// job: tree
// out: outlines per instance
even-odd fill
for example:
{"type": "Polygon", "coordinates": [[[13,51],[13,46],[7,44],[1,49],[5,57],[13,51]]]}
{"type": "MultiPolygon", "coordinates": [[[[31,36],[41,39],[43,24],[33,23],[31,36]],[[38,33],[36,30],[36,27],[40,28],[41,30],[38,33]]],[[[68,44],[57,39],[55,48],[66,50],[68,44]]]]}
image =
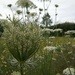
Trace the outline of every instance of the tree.
{"type": "Polygon", "coordinates": [[[46,13],[42,18],[42,24],[46,25],[47,28],[49,24],[49,26],[50,26],[52,22],[53,21],[49,18],[51,18],[49,14],[50,13],[46,13]]]}

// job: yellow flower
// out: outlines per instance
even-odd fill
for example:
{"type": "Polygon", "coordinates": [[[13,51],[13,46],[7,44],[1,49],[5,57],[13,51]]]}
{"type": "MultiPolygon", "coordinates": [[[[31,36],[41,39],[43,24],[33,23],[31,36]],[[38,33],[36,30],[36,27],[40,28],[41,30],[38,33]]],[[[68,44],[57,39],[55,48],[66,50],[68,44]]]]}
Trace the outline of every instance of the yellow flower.
{"type": "Polygon", "coordinates": [[[45,53],[45,50],[42,50],[42,53],[45,53]]]}
{"type": "Polygon", "coordinates": [[[2,53],[5,53],[7,51],[5,50],[4,49],[2,53]]]}
{"type": "Polygon", "coordinates": [[[23,74],[26,74],[24,71],[23,74]]]}
{"type": "Polygon", "coordinates": [[[8,62],[2,61],[2,64],[6,65],[7,63],[8,62]]]}
{"type": "Polygon", "coordinates": [[[4,65],[4,67],[7,67],[7,65],[4,65]]]}
{"type": "Polygon", "coordinates": [[[4,60],[5,58],[5,56],[1,56],[1,60],[4,60]]]}

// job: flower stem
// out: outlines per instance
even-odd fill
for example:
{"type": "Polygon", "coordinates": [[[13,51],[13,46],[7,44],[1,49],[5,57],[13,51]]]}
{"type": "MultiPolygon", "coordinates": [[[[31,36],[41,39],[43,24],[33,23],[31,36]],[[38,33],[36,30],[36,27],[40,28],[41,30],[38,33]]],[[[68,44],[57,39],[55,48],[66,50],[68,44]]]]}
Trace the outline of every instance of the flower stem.
{"type": "Polygon", "coordinates": [[[20,62],[20,71],[21,75],[23,75],[23,64],[24,63],[20,62]]]}

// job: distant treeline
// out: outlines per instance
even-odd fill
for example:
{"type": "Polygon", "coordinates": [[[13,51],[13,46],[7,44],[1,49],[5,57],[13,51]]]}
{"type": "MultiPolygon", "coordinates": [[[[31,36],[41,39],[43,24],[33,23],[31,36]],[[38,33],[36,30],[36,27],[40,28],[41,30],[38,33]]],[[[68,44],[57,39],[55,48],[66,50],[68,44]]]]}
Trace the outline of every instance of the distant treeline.
{"type": "MultiPolygon", "coordinates": [[[[71,22],[64,22],[66,23],[61,23],[54,25],[53,25],[47,28],[54,29],[63,29],[64,33],[65,32],[69,30],[75,30],[75,23],[71,22]]],[[[42,26],[41,26],[41,28],[46,28],[42,26]]]]}
{"type": "MultiPolygon", "coordinates": [[[[46,31],[45,32],[47,31],[50,31],[51,29],[56,32],[55,32],[52,33],[53,36],[56,36],[58,34],[58,36],[65,36],[65,34],[71,35],[70,36],[74,36],[75,37],[75,23],[71,22],[60,23],[56,25],[53,25],[49,27],[43,27],[43,26],[41,26],[42,29],[46,28],[46,31]],[[59,31],[57,32],[57,30],[60,30],[61,29],[62,30],[62,33],[59,33],[59,31]],[[47,30],[48,29],[48,30],[47,30]],[[50,29],[50,30],[49,29],[50,29]],[[56,30],[56,31],[55,30],[56,30]]],[[[51,33],[51,32],[50,33],[51,33]]]]}
{"type": "Polygon", "coordinates": [[[51,29],[59,29],[57,28],[63,29],[64,33],[65,32],[69,30],[75,30],[75,23],[70,22],[67,22],[63,23],[55,25],[48,27],[51,29]]]}

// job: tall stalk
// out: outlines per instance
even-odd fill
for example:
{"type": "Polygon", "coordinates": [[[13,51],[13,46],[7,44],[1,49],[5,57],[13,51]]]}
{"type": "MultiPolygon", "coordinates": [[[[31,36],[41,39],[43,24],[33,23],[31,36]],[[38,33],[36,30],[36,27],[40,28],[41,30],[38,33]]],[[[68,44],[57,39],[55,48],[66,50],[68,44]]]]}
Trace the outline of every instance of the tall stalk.
{"type": "Polygon", "coordinates": [[[44,13],[45,15],[45,1],[43,1],[44,13]]]}
{"type": "Polygon", "coordinates": [[[20,62],[20,71],[21,75],[23,75],[23,62],[20,62]]]}

